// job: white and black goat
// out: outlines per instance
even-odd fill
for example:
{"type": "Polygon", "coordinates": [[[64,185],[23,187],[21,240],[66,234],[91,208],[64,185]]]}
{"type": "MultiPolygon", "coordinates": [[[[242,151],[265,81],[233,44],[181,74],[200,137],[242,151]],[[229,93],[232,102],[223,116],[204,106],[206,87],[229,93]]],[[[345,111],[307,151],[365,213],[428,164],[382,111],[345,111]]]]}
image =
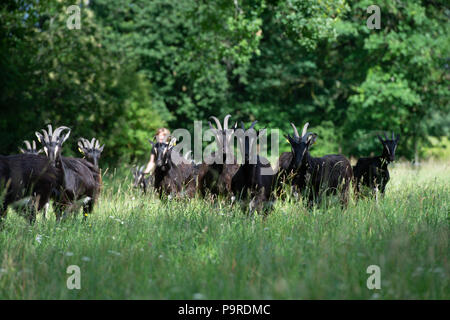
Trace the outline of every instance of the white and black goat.
{"type": "Polygon", "coordinates": [[[84,159],[61,156],[62,146],[69,136],[71,131],[68,127],[60,127],[52,131],[52,126],[48,124],[48,132],[44,129],[42,129],[43,134],[37,132],[35,133],[42,145],[45,153],[50,160],[53,166],[61,170],[61,178],[59,187],[54,190],[56,199],[55,203],[56,207],[55,210],[58,221],[64,211],[70,211],[77,208],[78,201],[82,201],[83,205],[84,217],[93,210],[93,207],[97,199],[100,187],[99,182],[100,173],[94,165],[84,159]],[[63,131],[67,131],[66,135],[61,135],[63,131]]]}

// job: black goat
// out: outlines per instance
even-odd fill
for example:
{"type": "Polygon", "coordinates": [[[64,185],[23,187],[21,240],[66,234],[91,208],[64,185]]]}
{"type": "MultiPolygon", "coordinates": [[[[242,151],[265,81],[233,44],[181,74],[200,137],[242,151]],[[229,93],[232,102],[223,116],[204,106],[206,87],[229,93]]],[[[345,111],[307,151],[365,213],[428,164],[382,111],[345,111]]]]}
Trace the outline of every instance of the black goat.
{"type": "MultiPolygon", "coordinates": [[[[37,149],[36,143],[33,139],[32,143],[31,143],[27,140],[24,141],[25,147],[25,149],[19,147],[20,152],[26,154],[28,154],[39,155],[39,154],[44,152],[43,149],[37,149]]],[[[47,202],[44,206],[43,217],[46,218],[49,207],[49,202],[47,202]]]]}
{"type": "Polygon", "coordinates": [[[224,119],[224,123],[223,127],[218,119],[214,116],[210,117],[216,122],[217,129],[212,126],[211,122],[208,123],[215,136],[218,150],[210,154],[199,167],[198,182],[198,187],[203,196],[209,191],[212,195],[225,195],[227,196],[232,194],[232,188],[231,186],[232,180],[239,168],[239,167],[233,154],[230,143],[233,137],[233,132],[236,127],[236,123],[232,129],[228,128],[228,122],[231,115],[227,115],[224,119]]]}
{"type": "Polygon", "coordinates": [[[173,150],[175,139],[173,138],[168,144],[164,142],[160,143],[155,143],[150,141],[153,146],[152,151],[155,155],[154,187],[158,192],[160,197],[162,197],[164,193],[172,196],[179,197],[184,194],[189,197],[194,197],[196,190],[196,179],[198,170],[196,166],[192,164],[187,164],[183,163],[182,157],[173,150]]]}
{"type": "Polygon", "coordinates": [[[284,179],[290,175],[292,179],[292,185],[296,187],[299,192],[307,191],[308,195],[308,204],[311,205],[315,199],[318,203],[323,195],[336,194],[339,190],[342,202],[345,206],[348,201],[348,196],[349,186],[353,176],[352,168],[348,159],[342,155],[328,155],[318,158],[311,157],[309,153],[309,149],[316,139],[318,134],[307,132],[309,123],[306,123],[300,136],[294,124],[290,123],[295,133],[293,137],[289,135],[286,136],[292,148],[292,152],[282,154],[279,159],[279,165],[280,171],[278,177],[278,184],[280,180],[280,177],[284,179]]]}
{"type": "Polygon", "coordinates": [[[95,138],[91,138],[93,139],[89,142],[86,138],[81,138],[78,142],[79,151],[83,154],[84,158],[91,163],[97,168],[99,167],[98,164],[100,157],[105,145],[100,146],[100,145],[99,141],[95,138]]]}
{"type": "Polygon", "coordinates": [[[270,162],[265,158],[258,155],[256,149],[258,136],[256,132],[253,128],[257,121],[254,121],[246,131],[245,126],[241,122],[242,130],[235,130],[235,135],[240,143],[241,153],[243,156],[243,162],[232,179],[232,191],[237,198],[244,199],[246,198],[251,199],[250,204],[250,212],[254,209],[261,211],[265,203],[270,199],[274,177],[274,172],[271,167],[270,162]]]}
{"type": "Polygon", "coordinates": [[[44,156],[29,154],[18,154],[20,155],[0,156],[0,201],[1,204],[0,209],[0,222],[5,218],[8,206],[17,201],[29,197],[31,200],[30,213],[28,218],[30,223],[34,222],[36,217],[36,212],[39,211],[48,203],[54,189],[58,186],[61,173],[58,169],[51,165],[50,161],[44,156]]]}
{"type": "Polygon", "coordinates": [[[390,178],[388,168],[388,164],[395,160],[395,152],[398,144],[399,136],[395,137],[395,135],[392,131],[392,137],[390,140],[385,133],[385,140],[383,140],[381,136],[377,135],[378,138],[382,144],[383,148],[381,156],[362,158],[359,159],[353,169],[356,193],[360,194],[361,184],[368,187],[375,191],[376,196],[379,189],[383,195],[384,194],[386,186],[390,178]]]}
{"type": "Polygon", "coordinates": [[[77,207],[76,204],[81,198],[83,202],[84,219],[89,212],[91,212],[99,194],[101,177],[99,170],[92,164],[85,159],[72,158],[61,156],[62,145],[66,141],[70,134],[70,129],[67,127],[59,127],[53,132],[50,124],[47,131],[43,129],[44,136],[36,131],[36,135],[43,146],[45,152],[53,166],[61,170],[62,177],[58,188],[54,189],[56,206],[56,215],[58,220],[60,219],[63,211],[70,211],[77,207]],[[69,131],[63,136],[59,136],[65,130],[69,131]]]}
{"type": "Polygon", "coordinates": [[[133,187],[136,188],[141,188],[145,194],[150,186],[153,185],[153,181],[152,176],[147,177],[147,179],[144,175],[144,172],[145,166],[141,166],[141,167],[136,166],[132,171],[133,175],[133,187]]]}

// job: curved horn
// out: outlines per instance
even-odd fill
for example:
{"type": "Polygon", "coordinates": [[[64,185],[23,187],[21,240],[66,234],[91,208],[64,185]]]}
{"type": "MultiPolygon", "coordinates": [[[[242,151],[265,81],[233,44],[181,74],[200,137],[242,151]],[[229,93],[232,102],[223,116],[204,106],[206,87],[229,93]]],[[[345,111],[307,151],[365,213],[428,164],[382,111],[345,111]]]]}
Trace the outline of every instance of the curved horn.
{"type": "Polygon", "coordinates": [[[90,148],[92,148],[93,150],[95,143],[95,139],[96,141],[95,136],[94,139],[93,137],[89,143],[90,148]]]}
{"type": "Polygon", "coordinates": [[[53,136],[53,132],[51,124],[48,124],[48,133],[49,137],[52,137],[53,136]]]}
{"type": "Polygon", "coordinates": [[[27,140],[25,140],[24,143],[26,146],[28,150],[32,150],[32,148],[29,141],[27,140]]]}
{"type": "Polygon", "coordinates": [[[242,120],[241,122],[241,126],[242,130],[246,131],[245,130],[245,126],[242,120]]]}
{"type": "Polygon", "coordinates": [[[100,144],[98,140],[96,140],[95,147],[95,149],[99,149],[100,148],[100,144]]]}
{"type": "Polygon", "coordinates": [[[304,126],[302,132],[302,137],[306,134],[309,124],[309,122],[307,122],[304,126]]]}
{"type": "Polygon", "coordinates": [[[296,138],[300,138],[299,134],[298,133],[297,129],[293,123],[290,123],[294,131],[294,135],[296,138]]]}
{"type": "Polygon", "coordinates": [[[232,116],[229,114],[225,116],[224,121],[224,130],[227,130],[228,128],[228,124],[229,118],[232,116]]]}
{"type": "Polygon", "coordinates": [[[389,140],[385,132],[384,133],[385,140],[389,140]]]}
{"type": "Polygon", "coordinates": [[[88,140],[84,138],[83,139],[83,143],[85,147],[85,148],[89,149],[91,148],[91,144],[90,144],[89,140],[88,140]]]}
{"type": "Polygon", "coordinates": [[[190,158],[190,154],[192,153],[192,150],[190,150],[185,154],[184,158],[187,160],[191,159],[190,158]]]}
{"type": "Polygon", "coordinates": [[[36,150],[37,146],[36,148],[36,143],[33,139],[32,144],[33,151],[34,150],[36,150]]]}
{"type": "Polygon", "coordinates": [[[212,119],[216,122],[217,129],[222,130],[223,130],[220,122],[216,117],[212,116],[209,118],[212,119]]]}
{"type": "Polygon", "coordinates": [[[301,139],[302,137],[302,142],[306,142],[305,143],[308,141],[308,137],[314,133],[310,132],[306,132],[305,135],[302,136],[301,139]]]}
{"type": "Polygon", "coordinates": [[[48,134],[46,130],[44,129],[40,130],[44,133],[44,142],[46,143],[50,142],[50,139],[48,134]]]}
{"type": "Polygon", "coordinates": [[[85,148],[85,146],[83,144],[81,138],[78,142],[78,147],[79,145],[80,150],[85,148]]]}
{"type": "Polygon", "coordinates": [[[52,141],[56,141],[59,136],[63,130],[68,130],[70,131],[71,129],[65,126],[60,126],[62,127],[59,127],[53,132],[52,141]]]}
{"type": "Polygon", "coordinates": [[[392,130],[392,140],[395,140],[394,132],[392,130]]]}

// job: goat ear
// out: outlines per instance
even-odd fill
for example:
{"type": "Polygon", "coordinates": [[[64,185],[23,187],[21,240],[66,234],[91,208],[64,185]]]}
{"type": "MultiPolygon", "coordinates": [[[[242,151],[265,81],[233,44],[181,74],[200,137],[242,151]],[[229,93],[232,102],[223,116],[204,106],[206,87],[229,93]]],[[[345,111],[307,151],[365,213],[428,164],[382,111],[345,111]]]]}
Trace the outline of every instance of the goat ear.
{"type": "Polygon", "coordinates": [[[285,134],[284,136],[287,140],[289,144],[292,144],[293,141],[291,136],[288,134],[287,135],[285,134]]]}
{"type": "Polygon", "coordinates": [[[98,150],[101,152],[103,152],[103,151],[105,144],[103,144],[98,150]]]}
{"type": "Polygon", "coordinates": [[[308,138],[308,145],[310,146],[314,144],[318,136],[316,133],[312,133],[308,138]]]}
{"type": "Polygon", "coordinates": [[[37,138],[40,143],[43,143],[43,135],[41,133],[37,132],[35,132],[35,134],[37,138]]]}
{"type": "Polygon", "coordinates": [[[25,151],[21,148],[19,146],[19,150],[21,153],[25,153],[25,151]]]}
{"type": "Polygon", "coordinates": [[[396,143],[397,143],[400,137],[400,134],[398,134],[395,139],[396,143]]]}
{"type": "Polygon", "coordinates": [[[44,152],[43,149],[39,149],[37,152],[37,154],[43,153],[44,152]]]}
{"type": "Polygon", "coordinates": [[[169,149],[170,148],[174,147],[176,144],[176,138],[174,137],[173,136],[168,145],[169,149]]]}

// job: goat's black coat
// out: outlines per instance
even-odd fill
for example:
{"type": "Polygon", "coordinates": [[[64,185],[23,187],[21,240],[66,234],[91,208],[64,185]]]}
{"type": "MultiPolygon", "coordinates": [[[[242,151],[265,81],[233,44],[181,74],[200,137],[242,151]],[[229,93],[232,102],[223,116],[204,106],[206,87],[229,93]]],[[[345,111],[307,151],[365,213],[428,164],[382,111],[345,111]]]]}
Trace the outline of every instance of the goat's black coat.
{"type": "Polygon", "coordinates": [[[85,159],[66,157],[61,157],[56,166],[61,169],[62,177],[59,190],[56,190],[57,196],[57,206],[56,210],[58,219],[60,217],[61,211],[71,206],[76,201],[82,198],[87,197],[91,198],[83,206],[84,213],[91,213],[96,202],[100,191],[101,181],[101,175],[98,169],[91,163],[85,159]]]}
{"type": "Polygon", "coordinates": [[[312,204],[313,200],[320,201],[323,194],[335,194],[339,191],[341,195],[341,200],[346,206],[348,199],[348,194],[350,182],[353,176],[352,168],[348,159],[342,155],[328,155],[318,158],[311,157],[308,150],[306,151],[300,166],[296,168],[293,153],[289,152],[283,153],[279,159],[279,171],[277,181],[278,184],[285,182],[289,176],[292,180],[291,183],[301,192],[306,191],[308,195],[309,204],[312,204]]]}
{"type": "MultiPolygon", "coordinates": [[[[14,202],[28,196],[32,196],[35,202],[37,210],[41,210],[48,201],[52,195],[52,190],[58,187],[61,177],[61,172],[51,164],[48,158],[43,156],[28,154],[18,154],[20,155],[0,156],[0,189],[4,195],[3,204],[0,208],[0,221],[6,214],[7,207],[14,202]]],[[[34,221],[36,212],[32,210],[29,217],[30,223],[34,221]]]]}
{"type": "MultiPolygon", "coordinates": [[[[199,167],[198,180],[198,187],[203,196],[209,191],[212,195],[231,195],[232,191],[232,180],[235,175],[239,170],[239,166],[233,156],[231,163],[224,163],[220,164],[216,163],[208,164],[212,161],[202,163],[199,167]]],[[[215,154],[211,154],[211,158],[214,158],[215,154]]]]}
{"type": "Polygon", "coordinates": [[[360,158],[357,163],[353,168],[355,187],[356,191],[359,193],[361,188],[361,184],[371,188],[372,189],[379,188],[382,194],[385,192],[385,188],[390,178],[388,167],[389,162],[385,159],[380,156],[378,157],[374,157],[360,158]]]}
{"type": "Polygon", "coordinates": [[[275,176],[269,161],[267,159],[256,154],[257,146],[257,140],[259,136],[253,128],[257,121],[254,121],[249,129],[245,130],[244,124],[241,122],[242,130],[241,132],[243,135],[238,134],[238,138],[241,148],[241,154],[243,154],[243,163],[232,178],[232,190],[237,199],[251,199],[250,204],[250,208],[251,212],[255,208],[259,211],[263,209],[263,205],[271,198],[272,187],[275,176]]]}
{"type": "MultiPolygon", "coordinates": [[[[167,147],[167,151],[162,157],[160,161],[157,158],[154,174],[154,187],[158,192],[160,197],[162,197],[163,193],[179,197],[184,194],[188,197],[194,197],[196,190],[196,179],[198,172],[198,168],[192,163],[187,164],[185,163],[175,164],[172,159],[172,152],[176,152],[163,143],[162,150],[167,147]]],[[[163,151],[159,151],[158,153],[163,153],[163,151]]],[[[178,157],[182,160],[181,156],[178,157]]]]}
{"type": "Polygon", "coordinates": [[[383,150],[381,156],[369,157],[359,159],[353,169],[356,193],[359,194],[362,185],[366,186],[373,190],[379,189],[382,194],[384,194],[386,186],[390,178],[388,167],[388,163],[395,161],[395,152],[398,142],[399,136],[395,137],[393,133],[390,141],[385,134],[386,140],[383,140],[379,135],[378,138],[383,146],[383,150]]]}
{"type": "Polygon", "coordinates": [[[204,197],[208,192],[213,195],[232,196],[232,180],[239,168],[239,166],[234,156],[229,151],[231,147],[231,140],[233,136],[233,133],[236,128],[236,124],[231,128],[228,127],[228,122],[231,116],[232,115],[227,115],[224,119],[223,127],[218,119],[214,117],[210,117],[215,121],[217,128],[214,128],[210,122],[210,126],[215,136],[218,150],[210,154],[199,167],[198,176],[198,189],[204,197]],[[219,154],[222,158],[219,164],[216,158],[219,154]]]}
{"type": "Polygon", "coordinates": [[[269,201],[271,197],[272,187],[275,175],[268,160],[265,158],[257,155],[256,164],[251,164],[247,161],[241,165],[236,173],[232,178],[232,185],[231,187],[234,195],[238,198],[245,199],[254,197],[255,206],[259,211],[265,202],[269,201]],[[262,172],[264,169],[264,175],[262,172]]]}

